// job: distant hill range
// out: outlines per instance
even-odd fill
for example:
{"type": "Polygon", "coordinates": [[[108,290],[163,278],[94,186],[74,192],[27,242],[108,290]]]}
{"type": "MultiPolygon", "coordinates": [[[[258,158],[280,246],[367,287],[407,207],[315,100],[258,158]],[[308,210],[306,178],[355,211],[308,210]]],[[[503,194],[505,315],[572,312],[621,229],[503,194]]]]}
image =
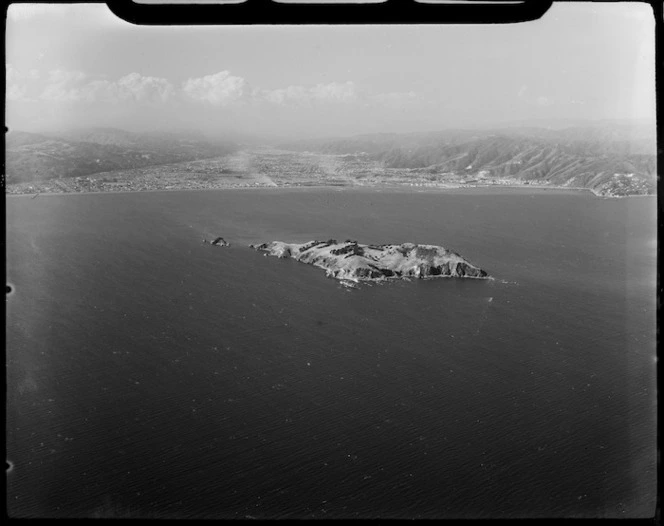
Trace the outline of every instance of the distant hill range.
{"type": "Polygon", "coordinates": [[[137,133],[111,128],[92,128],[40,134],[14,131],[6,133],[6,184],[42,181],[50,179],[86,176],[97,173],[212,158],[229,154],[238,149],[236,144],[227,140],[212,140],[198,133],[171,133],[161,132],[137,133]]]}
{"type": "MultiPolygon", "coordinates": [[[[450,130],[402,134],[384,133],[342,138],[310,139],[282,142],[264,139],[280,149],[321,154],[352,155],[357,162],[380,168],[403,170],[403,177],[419,181],[479,184],[496,182],[500,184],[541,184],[589,189],[600,195],[613,196],[647,194],[655,193],[657,181],[655,126],[640,124],[604,123],[560,128],[514,124],[494,130],[450,130]]],[[[136,169],[222,157],[242,149],[256,150],[261,138],[239,137],[243,144],[230,140],[228,135],[212,138],[197,132],[168,133],[164,132],[137,133],[111,128],[88,128],[40,134],[15,131],[6,134],[6,185],[90,176],[99,173],[136,169]]],[[[379,180],[382,176],[379,169],[374,175],[379,180]]]]}
{"type": "Polygon", "coordinates": [[[559,186],[588,188],[601,195],[622,195],[655,193],[657,179],[655,126],[620,124],[600,124],[559,129],[515,126],[492,130],[455,130],[402,134],[374,134],[351,137],[287,142],[278,146],[284,149],[336,154],[361,154],[390,168],[423,169],[433,174],[449,174],[464,175],[470,178],[505,178],[519,182],[542,183],[559,186]]]}

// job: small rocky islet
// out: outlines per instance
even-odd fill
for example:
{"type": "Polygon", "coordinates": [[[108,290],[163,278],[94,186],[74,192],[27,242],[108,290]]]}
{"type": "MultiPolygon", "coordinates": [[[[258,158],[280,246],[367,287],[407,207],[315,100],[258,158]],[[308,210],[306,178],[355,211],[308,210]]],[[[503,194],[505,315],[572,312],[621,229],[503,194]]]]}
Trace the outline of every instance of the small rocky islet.
{"type": "Polygon", "coordinates": [[[230,242],[229,244],[223,237],[217,237],[212,241],[208,241],[207,239],[203,239],[203,244],[210,244],[216,246],[230,246],[230,242]]]}
{"type": "Polygon", "coordinates": [[[325,241],[312,241],[300,244],[277,241],[249,246],[265,255],[281,258],[289,258],[325,269],[327,276],[341,280],[360,281],[377,281],[389,279],[449,277],[489,279],[489,273],[470,263],[457,253],[440,246],[408,243],[398,244],[366,245],[350,240],[340,243],[333,239],[325,241]]]}

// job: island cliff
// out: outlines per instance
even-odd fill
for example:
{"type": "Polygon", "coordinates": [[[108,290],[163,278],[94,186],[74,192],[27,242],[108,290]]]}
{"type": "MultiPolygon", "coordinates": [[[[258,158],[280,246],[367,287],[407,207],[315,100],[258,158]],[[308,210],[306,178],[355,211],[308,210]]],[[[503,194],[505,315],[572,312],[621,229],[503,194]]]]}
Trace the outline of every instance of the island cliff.
{"type": "Polygon", "coordinates": [[[439,246],[431,245],[419,245],[410,243],[378,245],[362,245],[350,240],[340,243],[331,239],[327,241],[312,241],[302,244],[287,243],[279,241],[250,246],[268,255],[283,258],[290,258],[325,269],[328,276],[341,280],[366,281],[414,277],[420,278],[445,277],[489,278],[485,271],[471,264],[458,254],[439,246]]]}

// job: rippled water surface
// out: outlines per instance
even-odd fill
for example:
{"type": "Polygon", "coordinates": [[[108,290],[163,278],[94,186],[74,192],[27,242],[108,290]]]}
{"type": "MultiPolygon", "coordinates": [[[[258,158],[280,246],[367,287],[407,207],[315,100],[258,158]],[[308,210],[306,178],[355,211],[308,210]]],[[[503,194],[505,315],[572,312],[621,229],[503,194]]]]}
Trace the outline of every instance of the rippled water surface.
{"type": "Polygon", "coordinates": [[[13,466],[8,478],[8,512],[17,517],[197,517],[201,518],[364,517],[632,517],[652,514],[655,496],[655,329],[656,199],[603,200],[588,194],[562,191],[476,190],[423,193],[391,190],[303,189],[7,197],[7,274],[15,291],[7,297],[7,451],[13,466]],[[450,247],[497,278],[493,281],[442,279],[345,288],[318,268],[262,256],[246,245],[271,240],[300,242],[331,237],[369,243],[430,243],[450,247]],[[225,249],[202,244],[200,240],[220,235],[233,245],[225,249]]]}

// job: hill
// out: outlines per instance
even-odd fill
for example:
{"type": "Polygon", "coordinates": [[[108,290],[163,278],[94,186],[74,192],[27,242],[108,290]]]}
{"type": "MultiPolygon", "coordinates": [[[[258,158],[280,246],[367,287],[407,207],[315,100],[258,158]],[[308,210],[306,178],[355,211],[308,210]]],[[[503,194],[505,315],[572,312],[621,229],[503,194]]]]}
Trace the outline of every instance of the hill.
{"type": "Polygon", "coordinates": [[[326,241],[312,241],[302,244],[275,241],[250,247],[269,255],[284,259],[290,258],[325,269],[328,276],[341,280],[362,281],[384,280],[390,278],[464,277],[471,278],[488,278],[486,271],[474,266],[458,254],[442,247],[433,245],[419,245],[408,243],[397,245],[362,245],[350,240],[340,243],[333,239],[326,241]]]}
{"type": "Polygon", "coordinates": [[[548,184],[557,186],[587,188],[601,195],[625,195],[654,193],[656,184],[656,152],[654,132],[644,126],[605,125],[558,129],[519,127],[483,131],[475,130],[456,130],[403,134],[377,134],[334,139],[291,142],[279,146],[286,149],[336,154],[360,154],[389,168],[418,169],[439,177],[461,177],[474,182],[478,180],[507,179],[521,183],[548,184]]]}
{"type": "Polygon", "coordinates": [[[13,184],[85,176],[92,174],[219,157],[237,151],[237,146],[230,141],[211,140],[194,133],[178,134],[157,132],[153,133],[136,133],[110,128],[91,128],[39,134],[17,131],[9,132],[6,136],[6,184],[13,184]]]}

